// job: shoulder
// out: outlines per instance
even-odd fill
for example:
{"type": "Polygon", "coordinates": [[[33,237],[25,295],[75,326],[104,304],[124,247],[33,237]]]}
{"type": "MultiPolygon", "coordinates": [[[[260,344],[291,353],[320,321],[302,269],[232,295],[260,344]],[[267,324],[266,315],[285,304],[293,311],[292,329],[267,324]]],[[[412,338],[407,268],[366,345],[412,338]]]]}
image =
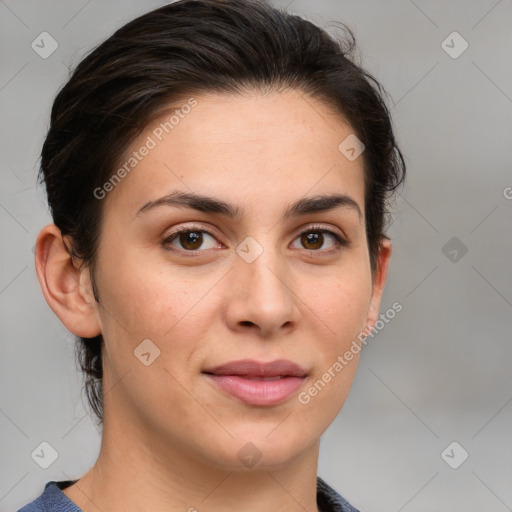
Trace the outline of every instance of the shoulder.
{"type": "Polygon", "coordinates": [[[43,493],[34,500],[21,508],[16,512],[82,512],[61,490],[74,483],[71,481],[62,481],[58,482],[54,481],[50,481],[45,485],[43,493]]]}
{"type": "Polygon", "coordinates": [[[359,512],[359,510],[354,507],[335,490],[319,477],[317,477],[317,504],[321,512],[359,512]]]}

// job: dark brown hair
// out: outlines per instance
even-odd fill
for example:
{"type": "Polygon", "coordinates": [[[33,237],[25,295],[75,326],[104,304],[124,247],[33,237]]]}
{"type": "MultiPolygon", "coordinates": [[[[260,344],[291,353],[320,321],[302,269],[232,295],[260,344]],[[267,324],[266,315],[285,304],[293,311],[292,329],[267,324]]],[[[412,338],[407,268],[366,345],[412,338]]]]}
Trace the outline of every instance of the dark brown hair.
{"type": "MultiPolygon", "coordinates": [[[[329,105],[347,121],[364,145],[366,232],[372,272],[376,270],[378,251],[387,226],[390,197],[405,177],[405,164],[394,137],[389,112],[383,99],[384,90],[371,75],[353,62],[355,39],[345,25],[337,41],[320,28],[301,18],[276,9],[260,0],[181,0],[148,13],[123,26],[82,60],[55,99],[51,114],[51,125],[42,149],[40,175],[45,184],[54,224],[71,240],[70,252],[90,268],[93,278],[95,255],[101,225],[102,203],[93,192],[110,178],[130,144],[172,101],[201,92],[236,93],[252,89],[277,90],[288,88],[300,91],[329,105]]],[[[99,422],[103,421],[102,366],[101,350],[103,339],[99,336],[91,339],[78,338],[77,361],[83,372],[88,401],[99,422]]]]}

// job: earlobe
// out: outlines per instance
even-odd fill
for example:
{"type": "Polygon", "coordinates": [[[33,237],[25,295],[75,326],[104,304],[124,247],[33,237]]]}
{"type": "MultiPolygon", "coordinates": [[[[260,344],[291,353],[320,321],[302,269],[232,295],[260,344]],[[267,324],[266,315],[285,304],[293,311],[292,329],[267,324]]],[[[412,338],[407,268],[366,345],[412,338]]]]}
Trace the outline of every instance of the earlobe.
{"type": "Polygon", "coordinates": [[[379,317],[380,308],[380,304],[386,281],[392,249],[390,240],[387,238],[383,238],[380,245],[377,264],[377,269],[373,281],[373,290],[367,317],[367,327],[372,328],[379,317]]]}
{"type": "Polygon", "coordinates": [[[97,311],[97,305],[92,292],[92,285],[88,268],[79,266],[70,254],[60,231],[53,223],[40,230],[36,244],[36,271],[45,299],[51,308],[70,332],[80,337],[89,338],[95,337],[101,333],[97,311]]]}

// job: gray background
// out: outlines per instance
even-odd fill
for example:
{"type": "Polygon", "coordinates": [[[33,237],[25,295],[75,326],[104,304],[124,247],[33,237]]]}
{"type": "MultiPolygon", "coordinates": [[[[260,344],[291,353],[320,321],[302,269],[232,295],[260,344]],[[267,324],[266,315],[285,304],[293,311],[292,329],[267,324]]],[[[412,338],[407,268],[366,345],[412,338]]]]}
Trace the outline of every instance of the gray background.
{"type": "MultiPolygon", "coordinates": [[[[363,511],[512,511],[512,427],[511,344],[512,282],[511,261],[512,191],[511,154],[512,113],[511,0],[452,1],[400,0],[389,1],[275,0],[276,6],[285,7],[325,27],[332,20],[344,21],[355,31],[363,64],[387,87],[399,142],[408,162],[408,181],[397,202],[391,236],[395,245],[382,311],[398,300],[404,308],[365,348],[353,389],[343,410],[323,437],[319,474],[363,511]],[[440,454],[455,440],[470,454],[458,469],[451,469],[440,454]],[[446,53],[440,43],[457,30],[470,46],[455,60],[446,53]]],[[[1,114],[0,205],[1,247],[0,286],[1,336],[1,390],[0,413],[1,444],[0,511],[12,511],[39,495],[47,481],[81,477],[94,462],[99,449],[99,435],[86,413],[80,393],[81,378],[74,365],[73,340],[46,305],[35,276],[32,249],[37,233],[49,220],[43,190],[35,185],[39,152],[48,124],[51,102],[73,66],[90,49],[131,18],[164,4],[160,1],[0,1],[0,110],[1,114]],[[56,448],[59,458],[46,471],[35,463],[30,454],[44,440],[56,448]],[[48,59],[42,59],[30,46],[42,31],[48,31],[60,46],[48,59]]],[[[461,447],[448,452],[452,463],[460,459],[461,447]]],[[[461,41],[448,42],[457,51],[461,41]]]]}

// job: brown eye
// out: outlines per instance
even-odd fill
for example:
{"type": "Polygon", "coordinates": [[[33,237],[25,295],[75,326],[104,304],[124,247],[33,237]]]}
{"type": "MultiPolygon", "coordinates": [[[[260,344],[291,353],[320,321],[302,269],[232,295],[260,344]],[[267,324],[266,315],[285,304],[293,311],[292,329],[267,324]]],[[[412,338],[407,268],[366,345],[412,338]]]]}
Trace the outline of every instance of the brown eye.
{"type": "Polygon", "coordinates": [[[164,240],[163,245],[172,250],[172,248],[183,251],[192,251],[199,252],[203,250],[217,248],[221,248],[221,244],[210,234],[207,231],[198,229],[185,229],[175,233],[164,240]]]}
{"type": "Polygon", "coordinates": [[[186,231],[179,234],[179,241],[184,249],[189,250],[194,250],[200,248],[203,242],[203,237],[202,232],[194,231],[186,231]]]}
{"type": "Polygon", "coordinates": [[[349,242],[336,233],[325,229],[311,229],[300,234],[292,243],[291,247],[294,249],[302,249],[319,252],[327,252],[335,250],[338,248],[349,246],[349,242]]]}
{"type": "Polygon", "coordinates": [[[322,233],[316,232],[312,232],[308,233],[301,234],[301,243],[304,248],[311,250],[316,250],[322,247],[324,241],[324,237],[322,233]]]}

